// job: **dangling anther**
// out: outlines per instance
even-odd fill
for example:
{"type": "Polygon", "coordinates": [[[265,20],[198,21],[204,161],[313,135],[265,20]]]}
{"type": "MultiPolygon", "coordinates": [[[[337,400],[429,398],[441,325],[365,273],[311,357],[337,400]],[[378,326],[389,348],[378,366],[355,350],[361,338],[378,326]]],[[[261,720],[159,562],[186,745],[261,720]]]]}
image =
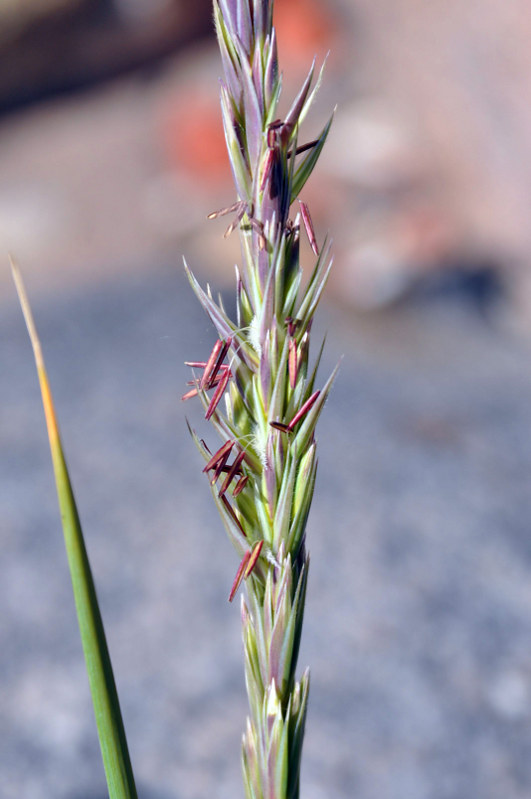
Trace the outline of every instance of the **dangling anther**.
{"type": "MultiPolygon", "coordinates": [[[[318,144],[319,140],[315,140],[299,146],[295,149],[295,155],[298,155],[312,148],[318,144]]],[[[288,151],[286,158],[290,158],[293,154],[293,150],[288,151]]]]}
{"type": "MultiPolygon", "coordinates": [[[[193,368],[200,368],[204,369],[206,366],[206,362],[202,361],[187,361],[183,363],[187,366],[193,368]]],[[[194,382],[196,381],[191,381],[194,382]]]]}
{"type": "Polygon", "coordinates": [[[317,244],[313,226],[309,210],[307,205],[299,199],[301,214],[306,232],[313,252],[317,257],[319,254],[319,249],[317,244]]]}
{"type": "Polygon", "coordinates": [[[207,463],[202,471],[205,473],[216,467],[218,463],[229,456],[233,446],[235,442],[229,439],[218,449],[207,463]]]}
{"type": "Polygon", "coordinates": [[[233,231],[241,221],[246,212],[247,208],[246,204],[242,203],[240,208],[237,213],[236,216],[229,225],[224,234],[224,238],[228,238],[233,231]]]}
{"type": "Polygon", "coordinates": [[[201,390],[212,386],[220,369],[232,341],[230,336],[225,342],[218,340],[214,346],[211,354],[205,365],[204,371],[201,377],[200,384],[201,390]]]}
{"type": "Polygon", "coordinates": [[[256,542],[252,550],[243,574],[244,579],[248,578],[252,572],[257,562],[264,543],[261,539],[260,541],[256,542]]]}
{"type": "Polygon", "coordinates": [[[232,493],[232,495],[235,499],[242,491],[247,483],[249,479],[249,475],[242,475],[239,479],[232,493]]]}
{"type": "Polygon", "coordinates": [[[238,201],[232,205],[210,213],[207,215],[207,219],[211,220],[240,210],[242,205],[245,206],[245,203],[242,201],[238,201]]]}
{"type": "MultiPolygon", "coordinates": [[[[181,401],[185,401],[193,397],[198,395],[198,389],[197,387],[190,390],[183,395],[182,394],[181,401]]],[[[196,382],[196,386],[198,385],[198,381],[194,381],[196,382]]]]}
{"type": "MultiPolygon", "coordinates": [[[[220,371],[215,378],[210,379],[204,390],[208,390],[217,386],[226,372],[229,372],[229,379],[232,375],[228,366],[221,364],[220,371]]],[[[192,381],[187,381],[187,385],[196,386],[180,398],[184,401],[198,395],[200,388],[200,380],[194,380],[192,381]]],[[[202,367],[207,365],[203,362],[198,365],[202,367]]]]}
{"type": "Polygon", "coordinates": [[[289,382],[291,389],[295,389],[298,371],[298,361],[297,344],[295,338],[290,338],[288,344],[288,366],[289,382]]]}
{"type": "Polygon", "coordinates": [[[217,361],[218,357],[224,346],[223,340],[219,339],[215,343],[209,358],[205,364],[203,373],[201,377],[199,387],[203,390],[208,382],[211,374],[217,361]]]}
{"type": "Polygon", "coordinates": [[[219,478],[221,474],[227,470],[227,462],[229,455],[227,454],[225,458],[217,464],[210,479],[210,485],[212,486],[216,483],[219,478]]]}
{"type": "Polygon", "coordinates": [[[230,467],[227,473],[224,481],[221,487],[219,492],[219,496],[222,496],[226,492],[235,476],[237,475],[240,470],[241,464],[245,456],[245,451],[241,451],[236,457],[233,463],[230,467]]]}
{"type": "Polygon", "coordinates": [[[236,214],[235,219],[230,224],[224,233],[224,237],[227,238],[233,231],[248,210],[247,202],[243,201],[239,201],[230,206],[208,214],[207,219],[214,219],[227,214],[235,212],[236,214]]]}
{"type": "Polygon", "coordinates": [[[228,601],[231,603],[242,581],[246,567],[251,556],[251,551],[247,550],[244,555],[240,563],[229,594],[228,601]]]}
{"type": "Polygon", "coordinates": [[[281,432],[287,433],[291,432],[289,425],[281,422],[276,421],[272,421],[268,423],[271,427],[281,432]]]}
{"type": "Polygon", "coordinates": [[[320,394],[320,390],[316,390],[309,398],[301,407],[292,419],[287,426],[288,432],[292,432],[295,427],[300,420],[307,414],[316,401],[320,394]]]}
{"type": "Polygon", "coordinates": [[[266,247],[266,239],[264,233],[264,226],[262,222],[258,220],[251,216],[251,226],[257,234],[258,238],[259,249],[263,251],[266,247]]]}
{"type": "Polygon", "coordinates": [[[233,508],[225,495],[222,495],[220,498],[224,505],[228,513],[244,537],[246,538],[247,536],[233,508]]]}
{"type": "Polygon", "coordinates": [[[266,134],[267,150],[266,156],[259,188],[260,192],[263,192],[273,169],[273,166],[279,155],[279,140],[280,132],[284,123],[279,118],[268,125],[266,134]]]}
{"type": "Polygon", "coordinates": [[[255,567],[261,552],[264,542],[262,539],[254,544],[252,550],[247,550],[244,555],[240,563],[230,591],[228,601],[231,603],[243,579],[247,579],[250,575],[255,567]]]}
{"type": "Polygon", "coordinates": [[[222,374],[221,378],[213,395],[205,414],[205,419],[209,420],[213,414],[227,386],[231,374],[229,370],[225,370],[222,374]]]}
{"type": "Polygon", "coordinates": [[[233,441],[229,440],[220,447],[216,453],[212,456],[203,469],[203,472],[208,472],[213,469],[214,471],[210,481],[211,486],[215,483],[224,469],[232,449],[234,445],[233,441]]]}
{"type": "Polygon", "coordinates": [[[271,173],[276,154],[276,151],[270,147],[268,147],[261,180],[260,185],[260,192],[263,192],[267,183],[267,181],[271,173]]]}

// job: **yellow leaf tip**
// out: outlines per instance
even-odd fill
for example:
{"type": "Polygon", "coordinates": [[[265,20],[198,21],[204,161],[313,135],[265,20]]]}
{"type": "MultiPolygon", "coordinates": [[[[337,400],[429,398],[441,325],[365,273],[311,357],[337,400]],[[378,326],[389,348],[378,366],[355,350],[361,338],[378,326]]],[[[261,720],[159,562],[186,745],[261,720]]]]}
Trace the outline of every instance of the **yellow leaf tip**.
{"type": "Polygon", "coordinates": [[[34,353],[34,356],[38,367],[43,366],[41,347],[27,294],[22,276],[21,270],[11,254],[8,254],[13,278],[18,297],[28,332],[34,353]]]}

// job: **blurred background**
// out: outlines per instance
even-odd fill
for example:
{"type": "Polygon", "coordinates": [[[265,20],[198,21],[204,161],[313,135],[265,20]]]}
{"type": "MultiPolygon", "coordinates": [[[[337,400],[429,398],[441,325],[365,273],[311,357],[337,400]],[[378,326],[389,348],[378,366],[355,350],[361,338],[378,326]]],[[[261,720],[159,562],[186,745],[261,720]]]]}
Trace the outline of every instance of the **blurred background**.
{"type": "MultiPolygon", "coordinates": [[[[321,424],[318,490],[308,532],[312,569],[301,668],[310,662],[313,676],[302,793],[305,799],[464,799],[524,799],[531,791],[531,359],[531,235],[528,215],[531,204],[531,16],[524,0],[501,4],[491,0],[275,0],[286,99],[297,90],[315,54],[319,64],[329,53],[324,83],[302,137],[311,140],[338,105],[328,146],[302,198],[310,205],[319,241],[329,229],[334,240],[335,265],[316,335],[329,331],[323,373],[343,355],[342,369],[321,424]]],[[[0,274],[0,602],[0,796],[9,799],[98,799],[106,793],[70,591],[39,396],[29,346],[8,269],[7,252],[13,253],[23,269],[43,342],[66,448],[104,611],[141,798],[151,799],[241,796],[238,754],[245,707],[238,610],[225,602],[237,563],[212,506],[183,416],[200,428],[199,410],[179,402],[187,375],[182,361],[206,356],[215,336],[182,275],[182,257],[231,302],[237,239],[222,240],[223,221],[206,222],[206,214],[233,201],[218,106],[219,59],[207,0],[0,0],[0,251],[7,253],[0,274]]]]}

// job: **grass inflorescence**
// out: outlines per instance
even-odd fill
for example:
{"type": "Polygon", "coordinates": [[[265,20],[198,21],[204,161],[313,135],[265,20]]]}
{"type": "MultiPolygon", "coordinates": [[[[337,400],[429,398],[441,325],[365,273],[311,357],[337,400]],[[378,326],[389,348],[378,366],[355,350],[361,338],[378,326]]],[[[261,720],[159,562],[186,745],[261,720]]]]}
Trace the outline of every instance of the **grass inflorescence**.
{"type": "Polygon", "coordinates": [[[246,681],[250,713],[243,739],[244,783],[248,799],[295,799],[299,796],[300,764],[309,686],[308,670],[297,680],[296,667],[302,627],[309,561],[305,545],[306,525],[314,490],[317,466],[315,428],[337,371],[318,389],[316,376],[322,348],[314,361],[310,362],[310,338],[313,318],[331,269],[330,242],[318,243],[308,206],[298,197],[314,168],[329,132],[332,117],[318,136],[305,144],[298,141],[300,128],[317,91],[320,75],[314,80],[314,64],[284,119],[278,117],[281,83],[271,0],[214,0],[214,16],[225,76],[221,88],[221,107],[227,147],[237,195],[236,202],[208,217],[229,216],[225,236],[239,230],[243,264],[237,268],[237,313],[235,321],[186,268],[191,285],[218,332],[219,339],[205,359],[187,362],[194,372],[184,399],[198,398],[218,435],[218,445],[211,447],[190,428],[201,455],[215,502],[240,561],[228,593],[231,602],[244,581],[248,598],[241,600],[246,681]],[[301,228],[305,231],[317,261],[304,283],[299,256],[301,228]]]}

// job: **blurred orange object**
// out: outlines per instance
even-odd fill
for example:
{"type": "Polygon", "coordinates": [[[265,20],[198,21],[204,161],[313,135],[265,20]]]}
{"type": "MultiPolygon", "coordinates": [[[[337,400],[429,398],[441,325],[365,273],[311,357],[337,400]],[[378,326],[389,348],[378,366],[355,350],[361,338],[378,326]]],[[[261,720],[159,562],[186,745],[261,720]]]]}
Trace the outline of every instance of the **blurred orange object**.
{"type": "Polygon", "coordinates": [[[163,135],[166,154],[173,168],[191,175],[194,180],[203,184],[218,185],[229,182],[230,170],[228,164],[219,101],[216,96],[208,92],[190,88],[180,94],[164,121],[163,135]]]}
{"type": "Polygon", "coordinates": [[[337,36],[337,25],[334,12],[323,3],[315,0],[276,0],[274,22],[277,33],[280,65],[283,70],[288,71],[292,69],[308,69],[312,60],[315,55],[319,64],[329,51],[334,49],[334,43],[337,36]]]}

